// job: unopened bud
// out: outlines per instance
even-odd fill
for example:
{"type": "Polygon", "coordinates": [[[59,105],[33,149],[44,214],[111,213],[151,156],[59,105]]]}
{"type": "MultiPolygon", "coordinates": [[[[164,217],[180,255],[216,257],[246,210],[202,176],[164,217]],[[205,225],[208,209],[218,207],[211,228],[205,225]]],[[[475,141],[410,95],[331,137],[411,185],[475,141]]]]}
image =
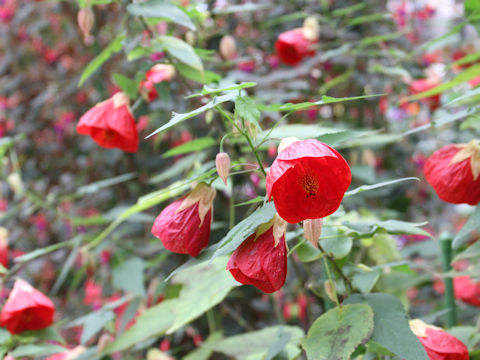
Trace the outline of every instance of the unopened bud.
{"type": "Polygon", "coordinates": [[[230,60],[236,57],[236,43],[235,39],[231,36],[229,35],[225,35],[220,41],[219,47],[220,53],[223,58],[227,60],[230,60]]]}
{"type": "Polygon", "coordinates": [[[310,17],[306,18],[303,24],[302,31],[305,38],[311,41],[315,41],[318,39],[319,35],[319,25],[317,19],[314,17],[310,17]]]}
{"type": "Polygon", "coordinates": [[[228,154],[224,152],[221,152],[217,154],[216,159],[216,166],[217,172],[220,177],[226,185],[227,183],[227,178],[229,174],[230,166],[230,162],[231,164],[230,158],[228,154]]]}
{"type": "Polygon", "coordinates": [[[334,289],[331,282],[328,280],[327,279],[324,283],[324,290],[328,297],[331,301],[336,303],[337,301],[337,297],[334,289]]]}
{"type": "Polygon", "coordinates": [[[291,144],[294,142],[299,141],[299,139],[295,137],[288,137],[282,139],[277,149],[278,154],[279,153],[281,152],[291,144]]]}
{"type": "Polygon", "coordinates": [[[8,175],[7,180],[7,181],[10,186],[12,190],[15,194],[19,194],[23,192],[23,183],[20,174],[15,172],[8,175]]]}
{"type": "Polygon", "coordinates": [[[195,43],[196,37],[194,32],[189,30],[190,31],[187,31],[185,35],[185,39],[188,44],[193,46],[195,43]]]}
{"type": "Polygon", "coordinates": [[[98,341],[97,350],[97,354],[98,354],[102,353],[105,348],[111,343],[115,340],[114,339],[113,336],[107,333],[103,333],[100,337],[98,341]]]}
{"type": "Polygon", "coordinates": [[[318,248],[318,242],[320,238],[322,229],[322,224],[323,220],[324,219],[321,218],[317,219],[308,219],[303,221],[304,236],[311,244],[317,248],[318,248]]]}
{"type": "Polygon", "coordinates": [[[94,14],[91,8],[89,7],[84,7],[86,8],[82,8],[78,11],[77,18],[77,22],[81,32],[84,38],[84,42],[87,44],[91,43],[93,39],[92,35],[90,33],[93,27],[94,23],[94,14]]]}

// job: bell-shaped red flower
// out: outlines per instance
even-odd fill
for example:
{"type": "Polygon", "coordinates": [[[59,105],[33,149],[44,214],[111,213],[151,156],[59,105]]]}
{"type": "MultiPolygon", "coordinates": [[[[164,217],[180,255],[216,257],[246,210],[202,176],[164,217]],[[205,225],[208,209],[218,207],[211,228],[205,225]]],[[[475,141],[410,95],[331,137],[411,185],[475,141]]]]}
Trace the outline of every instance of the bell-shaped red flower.
{"type": "Polygon", "coordinates": [[[438,327],[426,324],[422,320],[416,319],[410,321],[410,327],[413,333],[415,334],[422,344],[430,360],[469,360],[468,348],[459,340],[457,338],[438,327]]]}
{"type": "Polygon", "coordinates": [[[136,128],[135,121],[130,109],[128,96],[122,92],[118,92],[109,99],[98,104],[81,117],[76,129],[79,134],[90,136],[93,140],[101,146],[107,148],[118,148],[127,152],[135,152],[138,150],[139,138],[136,128]]]}
{"type": "Polygon", "coordinates": [[[158,93],[155,87],[155,84],[158,84],[164,81],[170,82],[175,75],[175,69],[173,65],[167,64],[155,64],[151,69],[146,72],[146,80],[141,81],[139,85],[139,90],[142,95],[146,100],[151,101],[155,100],[158,96],[158,93]]]}
{"type": "Polygon", "coordinates": [[[475,205],[480,201],[480,140],[473,140],[467,144],[455,144],[448,145],[434,152],[427,160],[424,169],[424,173],[427,180],[434,189],[438,196],[444,201],[455,204],[464,203],[475,205]]]}
{"type": "Polygon", "coordinates": [[[480,282],[476,281],[473,281],[471,277],[467,275],[463,276],[458,276],[453,279],[454,290],[454,294],[456,298],[461,300],[466,303],[468,303],[474,306],[480,307],[480,282]]]}
{"type": "Polygon", "coordinates": [[[40,330],[50,326],[53,322],[55,309],[54,305],[50,299],[42,293],[23,280],[19,279],[15,283],[13,288],[0,314],[0,325],[7,328],[10,333],[15,334],[30,330],[40,330]]]}
{"type": "Polygon", "coordinates": [[[227,268],[235,279],[240,283],[254,286],[266,293],[271,293],[277,291],[284,285],[287,271],[287,252],[285,238],[286,222],[276,215],[272,221],[262,226],[253,234],[244,241],[233,253],[227,264],[227,268]]]}
{"type": "Polygon", "coordinates": [[[152,230],[152,234],[161,240],[166,249],[176,253],[189,254],[195,258],[208,244],[211,228],[213,201],[216,193],[215,190],[204,183],[199,183],[187,196],[174,202],[166,207],[158,216],[155,221],[152,230]]]}
{"type": "Polygon", "coordinates": [[[282,62],[288,65],[295,66],[299,64],[305,56],[313,56],[315,52],[310,48],[315,41],[313,39],[309,38],[304,28],[297,28],[280,34],[275,44],[276,53],[282,62]]]}
{"type": "Polygon", "coordinates": [[[290,223],[295,223],[308,219],[315,219],[322,218],[331,214],[337,210],[347,189],[351,182],[351,171],[345,159],[334,149],[318,140],[308,139],[309,140],[294,141],[279,153],[268,171],[266,179],[266,189],[269,200],[273,197],[277,212],[283,219],[290,223]]]}

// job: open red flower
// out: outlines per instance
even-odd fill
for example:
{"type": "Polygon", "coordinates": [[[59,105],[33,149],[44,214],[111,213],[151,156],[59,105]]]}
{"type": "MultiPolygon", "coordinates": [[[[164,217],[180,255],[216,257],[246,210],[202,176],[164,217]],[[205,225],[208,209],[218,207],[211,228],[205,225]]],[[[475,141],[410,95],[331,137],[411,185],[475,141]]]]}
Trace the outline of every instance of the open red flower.
{"type": "Polygon", "coordinates": [[[410,328],[420,341],[428,355],[430,360],[469,360],[468,348],[459,340],[457,338],[438,327],[426,324],[422,320],[416,319],[410,321],[410,328]]]}
{"type": "Polygon", "coordinates": [[[81,117],[76,129],[79,134],[90,136],[93,140],[101,146],[107,148],[118,148],[127,152],[135,152],[138,150],[139,140],[134,118],[131,112],[127,95],[122,92],[118,92],[109,99],[97,104],[81,117]]]}
{"type": "MultiPolygon", "coordinates": [[[[415,95],[432,89],[438,86],[440,83],[438,79],[432,78],[424,78],[422,79],[416,79],[410,84],[409,91],[412,95],[415,95]]],[[[421,99],[420,101],[428,105],[431,111],[435,110],[439,106],[440,102],[440,94],[436,94],[438,95],[434,95],[421,99]]]]}
{"type": "Polygon", "coordinates": [[[434,152],[427,160],[424,169],[424,173],[427,180],[434,189],[438,196],[444,201],[455,204],[464,203],[475,205],[480,201],[480,140],[473,140],[467,144],[455,144],[448,145],[434,152]]]}
{"type": "Polygon", "coordinates": [[[54,305],[50,299],[42,293],[23,280],[17,280],[0,314],[0,325],[7,328],[10,333],[15,334],[30,330],[40,330],[50,326],[53,322],[55,309],[54,305]]]}
{"type": "Polygon", "coordinates": [[[287,252],[285,238],[286,223],[276,215],[272,222],[268,223],[266,228],[262,226],[253,234],[244,241],[233,253],[227,264],[227,268],[235,279],[240,283],[254,286],[266,293],[271,293],[277,291],[284,285],[287,271],[287,252]]]}
{"type": "Polygon", "coordinates": [[[152,230],[152,234],[161,240],[166,249],[176,253],[190,254],[195,257],[208,245],[210,234],[212,215],[213,201],[216,193],[215,190],[204,183],[199,183],[187,196],[174,202],[166,207],[158,216],[155,221],[152,230]]]}
{"type": "Polygon", "coordinates": [[[151,101],[155,100],[158,96],[158,93],[155,87],[155,84],[159,84],[163,81],[171,81],[175,75],[175,70],[174,66],[167,64],[155,64],[151,69],[146,72],[146,80],[141,81],[139,85],[139,90],[142,95],[146,100],[151,101]]]}
{"type": "Polygon", "coordinates": [[[276,209],[279,215],[289,223],[295,223],[308,219],[322,218],[331,214],[337,210],[347,189],[351,182],[351,171],[345,159],[334,149],[318,140],[308,139],[309,140],[294,141],[278,154],[267,174],[266,181],[266,188],[269,201],[273,196],[276,209]]]}
{"type": "Polygon", "coordinates": [[[280,34],[275,44],[276,52],[281,61],[288,65],[295,66],[301,62],[304,57],[313,56],[315,52],[311,50],[311,46],[314,42],[314,40],[307,38],[304,28],[297,28],[280,34]]]}

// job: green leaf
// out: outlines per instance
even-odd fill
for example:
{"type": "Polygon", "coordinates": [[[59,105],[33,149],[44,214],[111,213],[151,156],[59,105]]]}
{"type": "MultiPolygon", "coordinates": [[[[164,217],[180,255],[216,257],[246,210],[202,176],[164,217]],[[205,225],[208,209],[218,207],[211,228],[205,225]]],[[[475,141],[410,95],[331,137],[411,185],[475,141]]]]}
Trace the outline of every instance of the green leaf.
{"type": "Polygon", "coordinates": [[[49,327],[42,330],[34,331],[25,331],[15,336],[22,342],[29,342],[41,340],[52,340],[56,341],[60,343],[65,343],[65,341],[58,331],[53,325],[49,327]]]}
{"type": "Polygon", "coordinates": [[[404,32],[396,32],[394,33],[390,33],[383,35],[368,37],[363,38],[360,42],[360,47],[376,44],[387,41],[393,40],[398,38],[404,36],[404,32]]]}
{"type": "Polygon", "coordinates": [[[200,58],[196,53],[194,49],[186,42],[178,38],[170,36],[161,36],[155,39],[156,49],[158,51],[165,51],[171,56],[177,60],[193,68],[203,72],[203,66],[202,62],[200,58]]]}
{"type": "Polygon", "coordinates": [[[199,347],[182,358],[184,360],[208,360],[213,352],[212,346],[222,339],[222,332],[213,332],[208,337],[199,347]]]}
{"type": "Polygon", "coordinates": [[[119,34],[104,50],[87,65],[82,74],[78,85],[82,86],[87,79],[112,56],[113,53],[121,50],[123,46],[122,42],[125,38],[125,34],[119,34]]]}
{"type": "Polygon", "coordinates": [[[296,246],[296,252],[301,262],[311,262],[319,259],[324,256],[322,252],[318,249],[313,246],[310,242],[305,240],[300,243],[300,244],[296,246]]]}
{"type": "Polygon", "coordinates": [[[121,74],[115,73],[114,72],[113,77],[115,82],[130,99],[134,100],[137,98],[138,94],[138,85],[139,85],[135,79],[131,79],[121,74]]]}
{"type": "Polygon", "coordinates": [[[137,177],[137,174],[133,172],[114,177],[99,181],[85,185],[79,187],[76,192],[77,195],[81,196],[89,194],[93,194],[98,193],[98,191],[104,188],[119,184],[120,183],[128,181],[137,177]]]}
{"type": "Polygon", "coordinates": [[[367,303],[373,309],[374,317],[374,330],[371,339],[403,359],[430,360],[420,342],[410,329],[406,313],[402,303],[393,295],[376,293],[365,295],[354,294],[347,299],[344,303],[351,304],[367,303]]]}
{"type": "Polygon", "coordinates": [[[372,14],[361,16],[356,17],[348,21],[348,25],[351,26],[372,22],[378,22],[382,20],[391,20],[392,16],[390,13],[375,13],[377,14],[372,14]]]}
{"type": "Polygon", "coordinates": [[[58,345],[51,344],[45,343],[40,344],[31,344],[21,345],[15,348],[12,352],[11,350],[10,355],[16,358],[31,356],[30,357],[46,356],[63,352],[67,351],[67,349],[58,345]]]}
{"type": "Polygon", "coordinates": [[[222,78],[221,76],[213,72],[206,70],[202,71],[194,68],[183,63],[175,62],[174,66],[179,73],[184,77],[189,79],[203,84],[207,84],[219,82],[222,78]]]}
{"type": "Polygon", "coordinates": [[[333,16],[337,17],[338,16],[343,16],[351,14],[354,12],[364,9],[367,5],[366,4],[362,2],[354,5],[342,8],[337,9],[332,12],[333,16]]]}
{"type": "Polygon", "coordinates": [[[146,297],[146,293],[144,285],[144,281],[143,272],[146,265],[144,261],[140,258],[131,258],[117,266],[113,270],[113,286],[115,289],[122,290],[144,297],[146,297]]]}
{"type": "Polygon", "coordinates": [[[460,260],[463,259],[474,259],[479,258],[480,260],[480,241],[477,241],[471,245],[465,250],[457,255],[454,259],[454,261],[460,260]]]}
{"type": "Polygon", "coordinates": [[[453,250],[458,248],[464,244],[469,240],[469,236],[471,232],[480,228],[480,205],[477,205],[474,211],[453,240],[452,246],[453,250]]]}
{"type": "Polygon", "coordinates": [[[368,305],[362,304],[355,304],[334,308],[319,317],[312,325],[308,332],[306,339],[302,341],[302,345],[306,351],[308,360],[349,360],[351,355],[358,345],[366,343],[372,334],[374,323],[374,315],[372,310],[368,305]]]}
{"type": "Polygon", "coordinates": [[[176,302],[173,311],[175,318],[173,323],[168,329],[167,334],[173,333],[180,328],[198,317],[219,303],[225,298],[232,288],[239,285],[225,268],[229,257],[220,257],[208,263],[202,263],[188,268],[174,275],[172,279],[172,283],[180,283],[184,285],[176,302]]]}
{"type": "Polygon", "coordinates": [[[135,3],[127,5],[127,11],[131,14],[135,16],[140,16],[150,18],[162,18],[167,19],[179,25],[184,26],[192,30],[196,30],[195,26],[188,16],[179,8],[172,4],[168,1],[162,0],[151,0],[141,3],[135,3]]]}
{"type": "Polygon", "coordinates": [[[339,259],[343,258],[349,254],[352,248],[353,244],[351,237],[339,236],[335,238],[328,238],[320,240],[320,244],[325,251],[329,254],[332,254],[334,258],[339,259]]]}
{"type": "Polygon", "coordinates": [[[362,293],[365,294],[370,292],[373,288],[378,280],[380,276],[381,271],[379,269],[370,271],[361,270],[361,272],[357,269],[352,278],[352,285],[362,293]]]}
{"type": "Polygon", "coordinates": [[[237,96],[236,92],[232,92],[225,95],[215,97],[214,99],[205,105],[190,112],[181,114],[179,113],[173,113],[173,117],[165,124],[147,136],[146,139],[158,133],[168,129],[188,119],[198,115],[208,110],[213,108],[222,103],[235,100],[237,96]]]}
{"type": "Polygon", "coordinates": [[[163,158],[165,158],[188,153],[193,152],[197,152],[213,146],[217,144],[216,140],[210,137],[205,137],[203,138],[198,138],[186,143],[180,145],[171,149],[162,155],[163,158]]]}
{"type": "Polygon", "coordinates": [[[413,180],[420,181],[420,179],[416,177],[407,177],[405,178],[397,179],[383,182],[371,185],[363,185],[355,189],[349,191],[345,193],[345,196],[348,196],[360,193],[369,190],[371,190],[383,187],[388,186],[402,182],[407,181],[413,180]]]}
{"type": "Polygon", "coordinates": [[[5,329],[4,328],[0,328],[0,344],[4,344],[11,339],[12,336],[11,336],[10,332],[9,332],[5,329]]]}
{"type": "Polygon", "coordinates": [[[341,133],[345,131],[345,129],[324,127],[316,125],[308,124],[288,124],[286,125],[281,125],[276,127],[271,131],[267,130],[258,136],[262,138],[267,135],[271,138],[282,138],[292,136],[302,139],[317,138],[329,134],[334,134],[341,133]]]}
{"type": "Polygon", "coordinates": [[[201,92],[197,93],[195,93],[186,97],[187,99],[201,96],[210,95],[217,95],[223,92],[235,91],[239,91],[245,88],[249,88],[253,87],[257,85],[255,82],[243,82],[239,84],[233,84],[221,87],[222,88],[212,88],[208,86],[204,86],[201,92]]]}
{"type": "Polygon", "coordinates": [[[14,261],[18,263],[21,263],[30,261],[38,257],[43,256],[50,253],[58,250],[62,248],[72,246],[72,241],[70,240],[71,241],[66,241],[35,250],[31,252],[27,253],[15,258],[14,261]]]}
{"type": "Polygon", "coordinates": [[[236,207],[253,204],[256,203],[263,202],[265,201],[265,197],[261,196],[257,196],[256,198],[240,203],[234,205],[234,207],[236,207]]]}
{"type": "Polygon", "coordinates": [[[241,96],[243,97],[238,97],[235,101],[235,113],[241,118],[255,125],[259,129],[261,130],[259,123],[260,115],[261,115],[255,103],[250,97],[246,96],[241,96]]]}
{"type": "Polygon", "coordinates": [[[301,352],[297,345],[304,334],[303,330],[299,327],[295,326],[273,326],[263,328],[263,329],[229,337],[222,340],[212,346],[213,350],[224,354],[235,359],[244,360],[265,359],[269,352],[278,349],[285,341],[287,335],[289,339],[285,346],[285,352],[289,355],[287,359],[295,359],[301,352]]]}
{"type": "Polygon", "coordinates": [[[451,80],[447,82],[441,84],[432,89],[422,92],[418,94],[407,97],[406,101],[416,100],[435,95],[440,94],[452,88],[470,80],[480,75],[480,64],[476,64],[469,67],[465,70],[460,73],[451,80]]]}
{"type": "Polygon", "coordinates": [[[276,213],[275,207],[273,202],[270,202],[259,208],[249,216],[233,227],[219,243],[217,248],[212,256],[213,259],[222,255],[226,255],[235,250],[242,242],[256,231],[259,226],[270,221],[276,213]]]}
{"type": "Polygon", "coordinates": [[[385,221],[364,221],[354,222],[346,221],[342,223],[345,226],[352,230],[356,233],[362,235],[374,235],[377,231],[382,230],[390,234],[417,234],[432,237],[432,235],[419,227],[424,226],[429,222],[417,223],[407,222],[396,220],[387,220],[385,221]]]}

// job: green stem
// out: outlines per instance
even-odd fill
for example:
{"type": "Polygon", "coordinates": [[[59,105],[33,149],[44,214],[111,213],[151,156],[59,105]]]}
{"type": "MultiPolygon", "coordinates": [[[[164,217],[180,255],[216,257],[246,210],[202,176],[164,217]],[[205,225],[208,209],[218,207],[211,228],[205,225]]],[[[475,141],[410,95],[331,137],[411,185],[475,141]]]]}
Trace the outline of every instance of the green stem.
{"type": "Polygon", "coordinates": [[[230,194],[229,205],[229,229],[231,229],[234,227],[235,223],[235,205],[233,193],[234,184],[233,183],[233,179],[231,176],[230,178],[232,193],[230,194]]]}
{"type": "MultiPolygon", "coordinates": [[[[444,277],[444,283],[445,287],[444,298],[445,306],[447,311],[445,319],[447,327],[451,327],[455,326],[456,322],[456,307],[454,295],[453,279],[450,277],[444,277]]],[[[440,242],[442,262],[443,272],[446,273],[452,269],[451,265],[452,257],[452,246],[451,248],[452,240],[447,233],[446,235],[445,233],[440,236],[440,242]]]]}
{"type": "Polygon", "coordinates": [[[332,256],[325,251],[319,241],[318,245],[319,249],[323,252],[335,269],[335,270],[338,274],[342,278],[344,283],[347,288],[349,293],[353,293],[353,286],[350,280],[343,272],[336,262],[333,256],[332,256]]]}

